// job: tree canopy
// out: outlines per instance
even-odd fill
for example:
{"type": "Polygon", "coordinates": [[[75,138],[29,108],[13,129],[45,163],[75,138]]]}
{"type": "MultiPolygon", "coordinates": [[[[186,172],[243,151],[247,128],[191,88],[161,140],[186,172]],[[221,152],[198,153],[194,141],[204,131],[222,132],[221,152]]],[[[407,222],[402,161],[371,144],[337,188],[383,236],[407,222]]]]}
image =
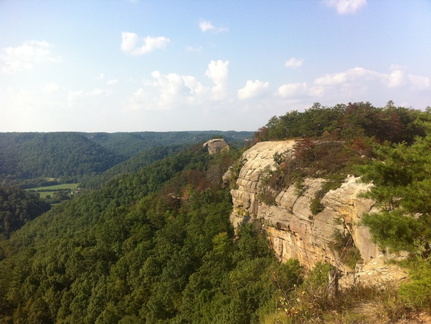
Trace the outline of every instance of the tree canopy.
{"type": "Polygon", "coordinates": [[[314,138],[325,136],[334,139],[339,139],[350,140],[360,137],[373,137],[380,142],[388,141],[398,143],[404,142],[411,143],[416,136],[423,136],[425,133],[424,129],[416,123],[417,120],[423,112],[417,110],[401,107],[395,107],[391,101],[385,107],[379,108],[374,107],[368,102],[361,102],[345,104],[339,104],[332,107],[326,107],[316,103],[310,108],[302,112],[292,111],[278,117],[275,116],[270,119],[266,126],[261,128],[255,135],[255,140],[278,140],[282,139],[307,137],[314,138]]]}
{"type": "Polygon", "coordinates": [[[364,223],[369,226],[374,237],[381,245],[398,251],[405,250],[427,255],[431,253],[431,180],[431,155],[427,153],[431,151],[431,133],[424,137],[418,137],[411,146],[404,143],[390,145],[375,145],[375,151],[377,158],[370,163],[359,168],[362,175],[363,180],[374,184],[368,196],[377,202],[380,212],[369,214],[364,218],[364,223]]]}

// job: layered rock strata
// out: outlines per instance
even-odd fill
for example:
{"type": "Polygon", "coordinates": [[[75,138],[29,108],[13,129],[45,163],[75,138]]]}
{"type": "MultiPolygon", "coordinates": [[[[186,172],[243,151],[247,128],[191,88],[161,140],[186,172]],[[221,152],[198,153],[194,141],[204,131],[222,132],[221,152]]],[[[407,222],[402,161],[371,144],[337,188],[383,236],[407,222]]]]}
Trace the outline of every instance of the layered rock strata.
{"type": "Polygon", "coordinates": [[[275,198],[275,205],[267,205],[258,199],[261,183],[267,169],[275,169],[278,165],[273,161],[276,153],[288,156],[293,154],[295,141],[277,141],[275,142],[262,142],[258,143],[244,153],[242,157],[244,162],[236,182],[236,189],[231,190],[233,202],[233,210],[231,214],[231,221],[235,228],[241,223],[256,220],[260,221],[279,259],[284,261],[290,258],[297,258],[303,266],[310,269],[321,261],[327,261],[345,271],[352,271],[340,261],[340,252],[334,250],[334,235],[336,231],[352,238],[365,263],[382,255],[378,247],[372,242],[368,229],[360,225],[362,214],[373,210],[374,205],[372,200],[360,197],[359,194],[368,190],[370,185],[361,183],[358,178],[351,176],[346,178],[341,187],[326,193],[321,200],[324,209],[319,213],[313,216],[310,207],[312,201],[326,180],[318,178],[308,178],[303,180],[303,186],[301,192],[293,185],[281,191],[275,198]]]}

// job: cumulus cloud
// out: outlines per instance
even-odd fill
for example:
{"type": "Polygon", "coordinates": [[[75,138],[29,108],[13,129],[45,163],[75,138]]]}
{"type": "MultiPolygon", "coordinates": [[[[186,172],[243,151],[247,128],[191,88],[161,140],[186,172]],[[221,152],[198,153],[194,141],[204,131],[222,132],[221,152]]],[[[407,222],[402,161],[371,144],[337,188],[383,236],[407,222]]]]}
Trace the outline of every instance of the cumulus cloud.
{"type": "Polygon", "coordinates": [[[256,97],[261,95],[265,93],[265,92],[268,88],[269,84],[268,82],[263,82],[258,80],[252,81],[253,80],[248,80],[244,88],[238,90],[238,98],[244,100],[242,99],[247,99],[256,97]]]}
{"type": "Polygon", "coordinates": [[[156,37],[149,37],[151,36],[141,37],[135,33],[129,32],[123,32],[122,34],[121,49],[124,53],[135,56],[145,55],[159,49],[165,48],[169,44],[170,40],[167,38],[162,36],[156,37]]]}
{"type": "Polygon", "coordinates": [[[308,95],[312,97],[323,97],[329,100],[336,98],[340,101],[347,100],[361,100],[366,96],[370,97],[375,96],[385,96],[389,98],[394,98],[400,93],[400,89],[405,94],[413,95],[413,93],[419,94],[422,92],[431,88],[431,83],[428,77],[409,74],[403,67],[393,66],[388,73],[378,72],[361,67],[357,67],[340,72],[324,75],[313,80],[312,84],[308,85],[308,95]]]}
{"type": "Polygon", "coordinates": [[[213,25],[210,21],[206,20],[201,20],[199,23],[199,28],[200,28],[202,32],[206,32],[210,31],[215,33],[226,32],[228,31],[228,29],[223,27],[217,27],[213,25]]]}
{"type": "Polygon", "coordinates": [[[205,73],[206,76],[213,81],[215,85],[211,88],[212,98],[214,100],[220,100],[226,97],[227,91],[227,85],[228,69],[229,61],[216,60],[212,60],[209,64],[206,72],[205,73]]]}
{"type": "Polygon", "coordinates": [[[352,100],[350,98],[361,96],[382,87],[387,88],[388,86],[388,75],[360,67],[354,67],[356,68],[349,69],[345,71],[324,75],[315,79],[309,89],[309,95],[316,97],[320,97],[324,96],[333,97],[337,96],[346,98],[346,100],[352,100]]]}
{"type": "Polygon", "coordinates": [[[411,74],[407,72],[405,68],[393,65],[387,73],[370,70],[362,67],[356,67],[344,71],[322,75],[309,82],[288,83],[281,85],[278,89],[277,94],[280,98],[289,99],[296,99],[321,100],[338,102],[347,101],[363,100],[364,97],[372,98],[374,96],[380,97],[385,96],[389,98],[395,98],[400,91],[411,96],[414,94],[421,95],[431,88],[431,82],[428,77],[411,74]]]}
{"type": "Polygon", "coordinates": [[[286,98],[305,95],[307,92],[307,85],[304,81],[304,83],[291,83],[285,84],[279,87],[278,91],[278,95],[284,98],[286,98]]]}
{"type": "Polygon", "coordinates": [[[228,61],[214,60],[209,63],[205,74],[213,84],[205,85],[195,77],[190,75],[183,75],[175,73],[164,74],[158,71],[151,72],[151,78],[144,81],[141,87],[132,94],[129,101],[129,108],[132,110],[168,110],[193,105],[201,105],[208,102],[221,100],[226,98],[227,93],[228,61]]]}
{"type": "Polygon", "coordinates": [[[377,80],[381,81],[385,78],[383,74],[370,70],[360,67],[356,67],[345,71],[331,74],[327,74],[314,80],[314,84],[325,86],[337,86],[341,84],[352,84],[356,83],[360,80],[377,80]]]}
{"type": "Polygon", "coordinates": [[[430,88],[430,79],[427,77],[420,76],[407,73],[406,69],[404,67],[395,65],[391,67],[391,72],[385,76],[386,81],[389,88],[394,88],[407,87],[418,90],[422,90],[430,88]]]}
{"type": "Polygon", "coordinates": [[[427,77],[419,76],[410,74],[407,76],[410,83],[413,87],[419,90],[431,89],[431,83],[429,78],[427,77]]]}
{"type": "Polygon", "coordinates": [[[383,73],[366,69],[361,67],[357,67],[341,72],[325,75],[314,80],[314,86],[331,87],[354,88],[360,85],[378,85],[387,88],[394,88],[407,87],[418,90],[425,89],[430,87],[430,81],[428,77],[419,76],[407,73],[404,68],[392,65],[390,73],[383,73]]]}
{"type": "Polygon", "coordinates": [[[159,94],[158,105],[160,106],[169,107],[181,98],[186,99],[195,95],[199,94],[202,89],[202,85],[192,76],[184,76],[174,73],[170,73],[165,75],[160,73],[158,70],[152,73],[154,80],[153,85],[159,90],[159,94]]]}
{"type": "Polygon", "coordinates": [[[406,81],[407,81],[406,78],[405,71],[402,69],[393,69],[393,70],[388,76],[388,87],[393,88],[399,87],[405,85],[406,81]]]}
{"type": "Polygon", "coordinates": [[[152,79],[144,81],[144,86],[136,90],[132,95],[129,106],[133,110],[167,110],[176,108],[184,104],[195,104],[201,102],[201,100],[208,91],[208,88],[204,87],[194,76],[180,75],[175,73],[163,74],[158,71],[154,71],[151,75],[152,79]]]}
{"type": "Polygon", "coordinates": [[[367,4],[367,0],[325,0],[324,2],[328,7],[332,7],[336,9],[338,13],[342,15],[347,14],[352,14],[358,11],[359,9],[367,4]]]}
{"type": "Polygon", "coordinates": [[[288,68],[297,68],[302,66],[304,61],[304,59],[298,59],[293,57],[286,61],[285,66],[288,68]]]}
{"type": "Polygon", "coordinates": [[[34,68],[35,66],[43,63],[60,62],[61,58],[52,54],[52,48],[55,46],[45,41],[28,41],[17,47],[8,47],[1,50],[0,55],[0,71],[7,74],[13,74],[25,70],[34,68]]]}

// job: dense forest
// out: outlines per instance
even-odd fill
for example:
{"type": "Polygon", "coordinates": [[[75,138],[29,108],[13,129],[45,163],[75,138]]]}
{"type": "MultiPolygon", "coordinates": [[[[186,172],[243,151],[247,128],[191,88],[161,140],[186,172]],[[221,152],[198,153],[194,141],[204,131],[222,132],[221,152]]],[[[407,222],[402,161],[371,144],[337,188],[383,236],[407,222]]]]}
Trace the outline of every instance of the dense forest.
{"type": "Polygon", "coordinates": [[[272,140],[303,137],[309,138],[324,137],[334,139],[351,140],[356,138],[371,137],[380,142],[388,141],[394,143],[405,142],[411,144],[416,136],[425,136],[424,129],[418,122],[418,118],[425,118],[423,112],[418,110],[401,107],[396,107],[391,100],[385,107],[380,108],[372,106],[369,102],[363,102],[344,104],[339,104],[332,107],[326,107],[316,103],[310,108],[303,112],[293,111],[289,112],[282,116],[275,116],[269,120],[266,126],[262,127],[255,135],[257,141],[262,140],[272,140]]]}
{"type": "Polygon", "coordinates": [[[34,194],[30,193],[18,188],[12,187],[0,187],[0,238],[8,238],[10,234],[20,228],[27,222],[39,216],[50,209],[51,205],[46,202],[39,199],[39,197],[34,194]]]}
{"type": "MultiPolygon", "coordinates": [[[[148,132],[126,133],[86,133],[68,132],[46,133],[0,133],[0,178],[3,182],[14,183],[28,187],[36,186],[46,183],[47,179],[64,182],[79,182],[82,177],[89,177],[100,174],[121,162],[126,161],[140,153],[153,149],[158,148],[165,153],[169,153],[162,147],[173,146],[190,145],[210,139],[216,136],[223,136],[233,144],[241,145],[245,139],[252,136],[252,132],[240,132],[203,131],[199,132],[166,132],[162,133],[148,132]]],[[[144,163],[150,163],[156,159],[166,157],[161,153],[157,155],[154,150],[148,154],[149,161],[144,161],[142,155],[135,170],[144,163]]]]}
{"type": "Polygon", "coordinates": [[[223,137],[232,145],[242,145],[245,139],[252,137],[252,132],[242,131],[244,132],[230,131],[183,131],[181,132],[141,132],[119,133],[83,133],[83,135],[112,152],[129,158],[141,152],[155,147],[174,146],[188,144],[194,144],[204,142],[214,137],[223,137]]]}
{"type": "Polygon", "coordinates": [[[1,263],[1,295],[5,297],[1,308],[3,321],[44,322],[124,322],[128,323],[144,321],[151,323],[170,320],[204,322],[249,322],[257,318],[257,308],[270,299],[274,286],[262,271],[262,278],[256,282],[262,270],[271,266],[278,267],[264,238],[251,227],[244,228],[234,245],[232,230],[228,220],[230,205],[229,190],[221,187],[221,176],[237,156],[233,153],[215,158],[210,156],[197,147],[156,163],[132,175],[113,181],[101,189],[54,207],[51,211],[39,217],[2,244],[4,258],[1,263]],[[253,271],[244,278],[244,272],[253,271]]]}
{"type": "MultiPolygon", "coordinates": [[[[380,245],[393,251],[408,251],[408,256],[400,264],[410,270],[410,280],[398,287],[368,287],[356,286],[336,293],[328,288],[328,273],[333,267],[323,263],[307,273],[295,259],[281,264],[275,257],[258,222],[243,224],[236,233],[228,221],[232,206],[229,186],[222,183],[222,176],[230,168],[232,174],[237,174],[241,154],[245,148],[232,147],[230,151],[212,155],[202,150],[202,142],[186,147],[160,145],[159,149],[139,151],[129,163],[124,162],[93,179],[88,177],[88,186],[95,188],[55,206],[39,216],[45,207],[34,197],[20,191],[2,190],[2,215],[20,209],[16,219],[24,220],[17,227],[4,233],[0,243],[0,323],[302,323],[306,322],[335,323],[393,323],[400,319],[410,319],[420,312],[430,312],[431,304],[431,231],[431,183],[429,178],[431,163],[429,152],[431,148],[431,112],[398,107],[389,102],[386,107],[377,108],[368,103],[355,103],[326,108],[318,104],[303,112],[288,112],[285,116],[274,117],[254,135],[256,141],[298,138],[298,160],[292,174],[282,168],[266,180],[274,186],[282,186],[300,176],[334,176],[351,171],[375,185],[368,195],[381,206],[380,212],[367,215],[364,222],[380,245]],[[365,305],[373,307],[371,312],[357,310],[365,305]],[[35,199],[34,206],[23,202],[35,199]],[[331,146],[319,145],[323,143],[338,143],[331,146]]],[[[276,162],[283,166],[283,156],[273,156],[276,162]]],[[[125,152],[109,150],[110,154],[127,156],[125,152]]],[[[102,146],[100,137],[98,147],[108,149],[108,139],[102,146]]]]}

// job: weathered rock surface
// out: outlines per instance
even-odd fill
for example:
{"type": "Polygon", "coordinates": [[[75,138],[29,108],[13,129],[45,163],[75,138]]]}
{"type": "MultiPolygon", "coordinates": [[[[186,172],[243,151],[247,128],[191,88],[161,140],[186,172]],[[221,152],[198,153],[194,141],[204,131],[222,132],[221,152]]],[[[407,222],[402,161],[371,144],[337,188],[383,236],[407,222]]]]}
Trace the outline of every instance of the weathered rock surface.
{"type": "Polygon", "coordinates": [[[328,191],[321,200],[324,209],[316,215],[312,215],[310,208],[311,202],[326,180],[315,178],[304,179],[304,189],[299,196],[294,184],[277,194],[275,206],[269,206],[258,200],[259,189],[262,176],[267,168],[275,168],[274,153],[280,153],[286,155],[293,154],[294,141],[278,141],[276,142],[259,142],[243,154],[244,164],[240,171],[239,176],[236,182],[237,188],[231,191],[233,202],[233,210],[231,214],[231,222],[236,227],[241,223],[255,219],[260,220],[279,259],[284,261],[290,258],[296,258],[307,268],[311,268],[320,261],[326,261],[337,266],[345,272],[352,271],[347,266],[343,265],[337,252],[333,248],[335,231],[349,232],[365,263],[382,256],[379,248],[372,242],[368,229],[360,225],[361,215],[365,212],[371,211],[374,205],[373,201],[358,196],[359,193],[367,191],[370,185],[359,182],[359,179],[352,176],[346,179],[339,189],[328,191]]]}
{"type": "Polygon", "coordinates": [[[348,287],[356,284],[360,284],[363,286],[384,286],[388,282],[394,282],[399,284],[408,280],[408,273],[406,269],[401,268],[395,264],[386,262],[389,260],[385,257],[381,256],[374,259],[371,259],[364,264],[358,264],[354,273],[342,277],[339,282],[341,287],[348,287]]]}
{"type": "Polygon", "coordinates": [[[216,138],[218,139],[213,139],[208,141],[203,144],[203,148],[209,151],[207,152],[211,155],[218,153],[222,151],[227,151],[231,148],[229,146],[223,138],[216,138]]]}

